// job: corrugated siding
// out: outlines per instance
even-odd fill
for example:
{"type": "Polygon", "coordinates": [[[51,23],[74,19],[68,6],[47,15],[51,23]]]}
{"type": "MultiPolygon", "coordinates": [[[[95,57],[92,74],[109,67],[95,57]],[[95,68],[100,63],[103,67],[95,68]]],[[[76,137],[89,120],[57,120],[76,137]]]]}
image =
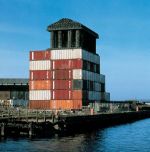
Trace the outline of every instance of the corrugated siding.
{"type": "Polygon", "coordinates": [[[101,84],[97,82],[94,82],[94,91],[101,91],[101,84]]]}
{"type": "Polygon", "coordinates": [[[56,70],[59,69],[57,70],[62,69],[82,69],[82,63],[83,63],[82,59],[65,59],[61,60],[58,60],[52,61],[52,69],[56,70]]]}
{"type": "Polygon", "coordinates": [[[101,97],[101,93],[100,92],[90,91],[88,93],[88,99],[91,100],[99,100],[100,102],[101,97]]]}
{"type": "Polygon", "coordinates": [[[42,100],[31,100],[29,103],[29,109],[40,109],[47,110],[45,109],[49,110],[50,108],[50,100],[46,101],[47,100],[42,101],[44,100],[40,101],[42,100]]]}
{"type": "Polygon", "coordinates": [[[66,80],[53,80],[53,89],[57,89],[57,90],[61,89],[62,90],[67,90],[65,89],[69,90],[67,89],[72,89],[72,81],[66,80]]]}
{"type": "Polygon", "coordinates": [[[52,87],[52,82],[49,80],[39,80],[41,81],[35,80],[37,81],[30,81],[29,88],[31,90],[50,90],[52,87]]]}
{"type": "Polygon", "coordinates": [[[73,79],[78,79],[89,80],[93,81],[100,82],[100,74],[95,73],[93,72],[87,71],[80,69],[74,69],[73,72],[73,79]]]}
{"type": "Polygon", "coordinates": [[[100,81],[101,83],[105,83],[105,75],[101,74],[100,75],[100,81]]]}
{"type": "Polygon", "coordinates": [[[30,71],[30,80],[48,80],[52,79],[52,72],[49,70],[33,70],[35,71],[30,71]]]}
{"type": "Polygon", "coordinates": [[[51,100],[50,103],[50,109],[55,110],[53,109],[57,110],[55,109],[59,110],[63,109],[67,110],[74,109],[81,109],[82,107],[82,100],[51,100]]]}
{"type": "Polygon", "coordinates": [[[102,92],[101,94],[102,94],[101,100],[108,101],[110,101],[110,93],[106,92],[102,92]]]}
{"type": "Polygon", "coordinates": [[[100,56],[89,52],[85,50],[82,50],[82,58],[85,60],[90,61],[97,64],[100,64],[100,56]]]}
{"type": "Polygon", "coordinates": [[[51,91],[49,90],[30,90],[29,93],[29,100],[50,100],[51,98],[51,91]]]}
{"type": "Polygon", "coordinates": [[[39,50],[37,51],[31,51],[30,54],[30,60],[49,60],[51,56],[51,51],[39,50]]]}
{"type": "Polygon", "coordinates": [[[49,60],[43,60],[41,61],[30,61],[30,70],[50,70],[51,68],[51,61],[49,60]]]}
{"type": "Polygon", "coordinates": [[[51,59],[54,60],[69,59],[82,59],[93,62],[94,63],[98,64],[100,63],[100,59],[99,55],[94,54],[84,50],[80,49],[65,49],[63,50],[51,50],[51,59]]]}

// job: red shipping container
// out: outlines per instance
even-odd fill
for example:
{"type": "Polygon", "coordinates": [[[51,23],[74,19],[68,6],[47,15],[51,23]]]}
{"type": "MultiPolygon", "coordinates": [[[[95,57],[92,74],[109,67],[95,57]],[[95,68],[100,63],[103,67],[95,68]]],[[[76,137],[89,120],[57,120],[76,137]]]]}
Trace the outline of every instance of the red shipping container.
{"type": "Polygon", "coordinates": [[[51,100],[50,103],[50,109],[53,110],[62,110],[61,100],[51,100]]]}
{"type": "Polygon", "coordinates": [[[48,80],[52,79],[52,72],[47,70],[37,70],[35,71],[30,71],[30,80],[48,80]]]}
{"type": "Polygon", "coordinates": [[[73,90],[72,93],[72,99],[77,100],[82,100],[83,96],[82,93],[83,95],[82,90],[73,90]]]}
{"type": "Polygon", "coordinates": [[[82,100],[73,100],[73,109],[82,109],[82,100]]]}
{"type": "Polygon", "coordinates": [[[56,60],[52,62],[52,69],[55,69],[53,70],[58,69],[70,69],[70,67],[69,60],[56,60]]]}
{"type": "Polygon", "coordinates": [[[72,81],[70,80],[53,80],[53,89],[57,89],[55,90],[59,89],[58,90],[62,89],[63,90],[68,89],[66,90],[71,89],[72,89],[72,81]]]}
{"type": "Polygon", "coordinates": [[[51,52],[48,50],[42,50],[38,51],[31,51],[30,54],[30,60],[50,60],[51,58],[51,52]]]}
{"type": "Polygon", "coordinates": [[[68,100],[72,98],[72,91],[66,90],[53,90],[52,93],[52,99],[57,100],[68,100]]]}
{"type": "Polygon", "coordinates": [[[73,101],[71,100],[51,100],[50,105],[50,107],[53,111],[54,109],[57,110],[69,110],[73,109],[73,101]]]}
{"type": "Polygon", "coordinates": [[[38,109],[49,110],[50,108],[50,101],[48,100],[45,101],[44,99],[44,101],[40,100],[30,100],[29,103],[29,109],[38,109]]]}
{"type": "Polygon", "coordinates": [[[53,73],[53,79],[62,79],[63,80],[64,79],[69,80],[67,79],[72,79],[73,77],[72,70],[54,70],[53,73]]]}
{"type": "Polygon", "coordinates": [[[64,109],[68,110],[73,109],[73,101],[71,100],[62,100],[62,104],[61,102],[62,106],[62,109],[64,109]]]}
{"type": "Polygon", "coordinates": [[[52,67],[54,70],[57,69],[82,69],[82,59],[74,59],[70,60],[57,60],[52,62],[52,67]]]}
{"type": "Polygon", "coordinates": [[[83,60],[81,59],[74,59],[73,61],[72,59],[72,64],[71,68],[74,69],[82,69],[83,65],[83,60]]]}
{"type": "Polygon", "coordinates": [[[82,100],[51,100],[50,103],[50,109],[53,110],[66,110],[77,109],[81,109],[82,107],[82,100]]]}
{"type": "Polygon", "coordinates": [[[39,80],[41,81],[37,80],[35,81],[30,81],[29,88],[31,90],[48,90],[52,89],[52,81],[50,80],[39,80]]]}

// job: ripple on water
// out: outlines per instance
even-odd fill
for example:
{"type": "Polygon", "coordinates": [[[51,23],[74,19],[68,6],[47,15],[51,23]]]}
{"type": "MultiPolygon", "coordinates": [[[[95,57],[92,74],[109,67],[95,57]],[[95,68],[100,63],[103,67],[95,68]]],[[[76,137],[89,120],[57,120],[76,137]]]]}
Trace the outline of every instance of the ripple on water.
{"type": "Polygon", "coordinates": [[[146,119],[144,120],[138,121],[133,123],[111,127],[104,129],[98,130],[91,132],[83,134],[77,134],[73,136],[61,137],[55,137],[47,139],[32,139],[34,140],[26,139],[9,139],[11,138],[5,139],[6,140],[1,139],[0,144],[0,151],[5,152],[15,152],[13,151],[20,152],[149,152],[150,150],[150,128],[149,130],[150,123],[150,119],[146,119]]]}

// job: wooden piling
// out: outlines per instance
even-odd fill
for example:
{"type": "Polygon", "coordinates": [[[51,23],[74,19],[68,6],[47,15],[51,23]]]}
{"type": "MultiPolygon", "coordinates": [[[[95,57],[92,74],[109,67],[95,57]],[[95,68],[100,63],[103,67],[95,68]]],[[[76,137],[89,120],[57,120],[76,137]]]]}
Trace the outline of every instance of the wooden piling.
{"type": "Polygon", "coordinates": [[[5,136],[5,124],[3,123],[1,123],[1,136],[5,136]]]}
{"type": "Polygon", "coordinates": [[[38,109],[36,112],[36,122],[38,122],[38,109]]]}
{"type": "Polygon", "coordinates": [[[29,124],[29,137],[32,137],[33,135],[33,126],[32,122],[30,123],[29,124]]]}
{"type": "Polygon", "coordinates": [[[46,122],[46,111],[44,111],[44,122],[46,122]]]}

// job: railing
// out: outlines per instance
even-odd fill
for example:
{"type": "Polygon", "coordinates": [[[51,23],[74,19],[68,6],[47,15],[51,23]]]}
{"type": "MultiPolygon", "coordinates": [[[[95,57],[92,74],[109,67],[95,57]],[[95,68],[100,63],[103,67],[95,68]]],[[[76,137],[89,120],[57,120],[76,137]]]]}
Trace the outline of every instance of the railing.
{"type": "Polygon", "coordinates": [[[80,110],[44,110],[46,109],[41,110],[37,109],[33,110],[25,108],[17,107],[16,108],[12,107],[4,106],[0,106],[0,118],[12,118],[37,119],[35,120],[44,119],[53,119],[53,117],[57,118],[60,115],[70,116],[83,115],[97,114],[104,113],[119,113],[124,112],[137,111],[137,104],[135,103],[94,103],[89,106],[86,106],[84,107],[80,110]],[[91,113],[91,110],[93,110],[93,113],[91,113]]]}

